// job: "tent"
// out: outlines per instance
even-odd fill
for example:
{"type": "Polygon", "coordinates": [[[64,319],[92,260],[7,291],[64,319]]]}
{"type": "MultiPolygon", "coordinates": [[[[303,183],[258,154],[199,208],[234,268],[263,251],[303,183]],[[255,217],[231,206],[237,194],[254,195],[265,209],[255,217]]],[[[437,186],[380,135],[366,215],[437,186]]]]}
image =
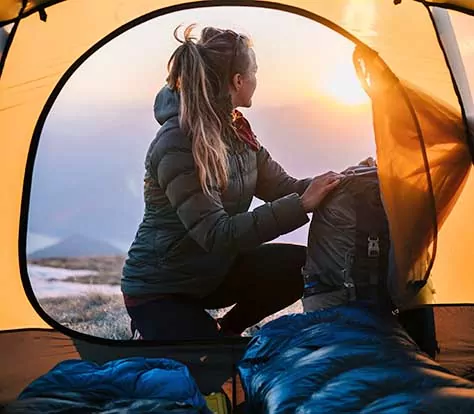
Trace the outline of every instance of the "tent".
{"type": "MultiPolygon", "coordinates": [[[[416,240],[406,249],[429,246],[429,259],[421,280],[431,273],[439,296],[435,308],[436,328],[441,350],[439,361],[460,375],[474,368],[474,280],[470,258],[474,237],[471,227],[474,204],[474,185],[471,167],[474,157],[474,107],[467,77],[449,18],[448,10],[474,16],[474,2],[470,0],[432,1],[382,1],[360,0],[361,10],[372,14],[375,23],[370,33],[365,33],[361,26],[363,19],[347,19],[342,12],[351,2],[347,0],[281,1],[206,1],[186,2],[174,0],[95,1],[91,0],[4,0],[0,6],[1,53],[0,72],[0,121],[2,148],[0,155],[1,204],[0,213],[1,244],[0,337],[0,403],[12,400],[30,382],[64,359],[79,358],[100,362],[127,356],[165,356],[186,362],[204,393],[227,381],[235,400],[237,396],[235,367],[247,343],[246,339],[227,339],[220,342],[160,344],[100,339],[72,331],[60,325],[45,313],[34,296],[27,274],[25,250],[31,179],[38,142],[48,112],[61,89],[78,67],[96,51],[123,32],[150,19],[189,8],[229,5],[272,8],[300,15],[325,25],[348,38],[358,47],[354,60],[364,80],[364,67],[373,74],[381,67],[385,76],[379,85],[390,84],[390,79],[400,79],[407,82],[403,100],[406,106],[397,113],[407,111],[410,115],[401,132],[416,131],[417,145],[403,144],[406,135],[396,133],[384,119],[387,112],[380,109],[386,103],[375,90],[370,91],[373,101],[380,103],[374,113],[379,158],[385,150],[385,142],[401,142],[411,160],[409,170],[403,158],[380,165],[393,180],[385,182],[385,194],[390,205],[396,206],[397,196],[390,199],[389,194],[408,194],[405,185],[413,175],[408,174],[421,167],[423,178],[410,182],[429,195],[416,199],[421,211],[411,219],[423,219],[423,212],[431,211],[426,227],[430,240],[416,240]],[[444,104],[432,104],[452,121],[443,132],[441,144],[433,134],[438,126],[423,121],[423,105],[433,100],[444,104]],[[450,185],[434,186],[437,177],[450,185]],[[407,181],[396,181],[396,177],[406,177],[407,181]],[[418,94],[420,89],[429,95],[418,94]]],[[[404,270],[408,276],[416,264],[407,259],[404,270]]],[[[396,279],[401,296],[408,280],[396,279]]],[[[399,237],[414,224],[409,221],[399,237]]],[[[400,256],[409,256],[400,244],[400,256]]]]}

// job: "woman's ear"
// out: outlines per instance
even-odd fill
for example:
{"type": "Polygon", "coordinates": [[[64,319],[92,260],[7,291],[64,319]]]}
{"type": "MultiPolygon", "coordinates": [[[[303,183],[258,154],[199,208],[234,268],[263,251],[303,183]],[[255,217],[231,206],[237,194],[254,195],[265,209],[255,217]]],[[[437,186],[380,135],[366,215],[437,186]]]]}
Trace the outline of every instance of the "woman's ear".
{"type": "Polygon", "coordinates": [[[237,73],[233,76],[232,81],[232,86],[234,89],[234,90],[238,92],[241,88],[243,83],[242,75],[239,73],[237,73]]]}

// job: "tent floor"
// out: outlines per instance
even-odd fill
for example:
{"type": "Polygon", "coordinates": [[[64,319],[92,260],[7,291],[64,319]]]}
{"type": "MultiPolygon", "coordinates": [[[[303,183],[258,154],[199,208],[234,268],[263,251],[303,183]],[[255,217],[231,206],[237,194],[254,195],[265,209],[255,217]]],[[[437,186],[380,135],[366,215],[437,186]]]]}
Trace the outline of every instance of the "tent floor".
{"type": "MultiPolygon", "coordinates": [[[[247,341],[228,343],[218,343],[204,345],[194,344],[167,346],[151,345],[141,341],[120,342],[107,344],[99,340],[90,341],[75,339],[52,329],[21,329],[0,332],[0,404],[4,404],[16,399],[19,393],[31,382],[48,371],[60,362],[69,359],[82,359],[102,364],[111,360],[133,356],[171,358],[186,364],[203,394],[219,391],[223,390],[235,407],[240,409],[245,399],[244,393],[238,377],[236,367],[246,349],[247,341]]],[[[458,376],[474,381],[474,305],[434,305],[437,340],[441,351],[435,360],[458,376]]]]}

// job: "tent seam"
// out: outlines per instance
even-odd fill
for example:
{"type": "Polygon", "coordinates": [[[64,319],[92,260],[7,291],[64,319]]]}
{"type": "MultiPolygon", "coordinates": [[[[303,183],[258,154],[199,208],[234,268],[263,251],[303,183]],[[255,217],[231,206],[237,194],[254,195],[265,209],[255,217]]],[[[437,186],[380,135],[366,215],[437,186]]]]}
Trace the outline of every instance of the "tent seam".
{"type": "Polygon", "coordinates": [[[440,33],[435,21],[429,5],[425,1],[424,3],[426,8],[429,15],[434,28],[439,46],[443,54],[444,59],[450,75],[451,80],[458,102],[460,106],[466,138],[469,150],[471,157],[471,161],[474,165],[474,136],[471,135],[465,108],[462,99],[458,83],[456,79],[447,55],[446,49],[441,39],[440,33]]]}

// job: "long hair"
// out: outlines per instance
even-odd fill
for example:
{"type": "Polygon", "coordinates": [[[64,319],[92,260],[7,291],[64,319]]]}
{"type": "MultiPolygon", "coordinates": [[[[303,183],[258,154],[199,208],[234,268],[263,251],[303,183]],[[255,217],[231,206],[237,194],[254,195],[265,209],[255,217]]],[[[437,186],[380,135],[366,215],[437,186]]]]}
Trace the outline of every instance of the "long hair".
{"type": "Polygon", "coordinates": [[[177,35],[178,27],[174,30],[174,37],[181,44],[173,53],[168,63],[168,86],[180,93],[180,127],[192,138],[192,150],[201,186],[206,194],[211,195],[211,189],[217,188],[221,190],[226,188],[228,183],[228,151],[227,140],[235,133],[232,124],[232,103],[229,88],[233,76],[237,73],[246,74],[250,63],[248,50],[251,46],[250,39],[233,31],[207,27],[202,30],[201,37],[198,41],[192,35],[194,24],[184,29],[184,39],[180,40],[177,35]]]}

